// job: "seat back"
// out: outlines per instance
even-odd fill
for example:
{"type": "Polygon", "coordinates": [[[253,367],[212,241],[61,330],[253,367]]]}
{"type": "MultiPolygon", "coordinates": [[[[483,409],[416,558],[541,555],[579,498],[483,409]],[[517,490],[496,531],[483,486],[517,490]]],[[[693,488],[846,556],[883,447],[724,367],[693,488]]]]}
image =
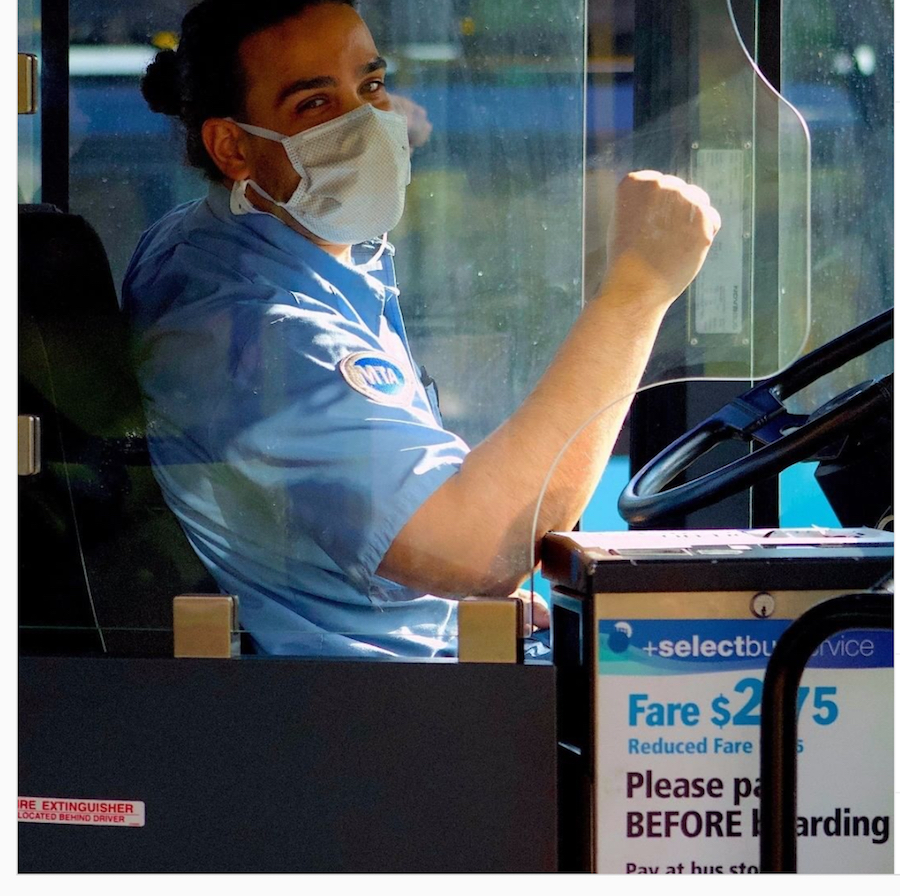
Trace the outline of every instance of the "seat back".
{"type": "Polygon", "coordinates": [[[19,413],[40,419],[40,472],[19,478],[19,511],[20,649],[25,653],[103,653],[115,655],[172,655],[172,598],[179,594],[219,591],[191,548],[176,518],[166,506],[150,468],[140,390],[130,361],[127,331],[105,252],[97,234],[83,218],[43,206],[19,206],[19,413]]]}

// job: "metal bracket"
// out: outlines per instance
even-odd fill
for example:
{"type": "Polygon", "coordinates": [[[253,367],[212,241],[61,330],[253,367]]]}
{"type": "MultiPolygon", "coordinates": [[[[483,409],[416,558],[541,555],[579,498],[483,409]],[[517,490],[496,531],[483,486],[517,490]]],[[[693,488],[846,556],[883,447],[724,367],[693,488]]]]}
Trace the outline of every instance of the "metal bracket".
{"type": "Polygon", "coordinates": [[[506,663],[522,663],[524,659],[523,630],[524,614],[522,601],[514,598],[477,598],[460,600],[458,608],[459,662],[506,663]]]}
{"type": "Polygon", "coordinates": [[[238,597],[231,595],[183,595],[173,598],[174,657],[188,658],[230,658],[240,655],[240,636],[238,628],[238,597]]]}
{"type": "Polygon", "coordinates": [[[34,54],[18,53],[18,114],[35,114],[37,110],[37,58],[34,54]]]}
{"type": "Polygon", "coordinates": [[[19,415],[18,420],[18,476],[32,476],[38,474],[41,470],[40,443],[40,418],[30,415],[19,415]]]}

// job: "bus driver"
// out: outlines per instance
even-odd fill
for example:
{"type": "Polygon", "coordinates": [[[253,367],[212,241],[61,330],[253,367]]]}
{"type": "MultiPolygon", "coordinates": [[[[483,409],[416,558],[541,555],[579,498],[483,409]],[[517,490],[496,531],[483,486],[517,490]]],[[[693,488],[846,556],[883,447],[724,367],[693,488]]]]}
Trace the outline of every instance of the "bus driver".
{"type": "MultiPolygon", "coordinates": [[[[455,602],[465,595],[510,595],[533,568],[532,519],[547,470],[578,426],[637,387],[664,313],[698,273],[721,222],[705,192],[674,177],[646,171],[630,174],[618,189],[607,274],[538,384],[516,413],[473,449],[443,427],[411,358],[398,303],[391,250],[381,239],[401,218],[410,164],[405,118],[393,110],[384,84],[385,64],[351,0],[204,0],[185,15],[179,49],[161,51],[149,68],[142,87],[152,109],[178,117],[185,127],[188,159],[211,180],[207,198],[174,209],[142,236],[126,275],[122,299],[133,330],[156,476],[195,549],[224,591],[240,597],[241,621],[264,653],[379,657],[455,655],[455,602]]],[[[542,503],[537,534],[573,527],[604,469],[629,403],[621,400],[583,431],[558,466],[542,503]]]]}

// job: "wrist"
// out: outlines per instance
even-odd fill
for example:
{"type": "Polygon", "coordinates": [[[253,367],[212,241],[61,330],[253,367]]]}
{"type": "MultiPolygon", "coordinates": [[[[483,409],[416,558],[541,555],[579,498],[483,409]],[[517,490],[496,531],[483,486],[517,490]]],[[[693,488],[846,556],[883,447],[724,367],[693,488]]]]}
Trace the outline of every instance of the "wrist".
{"type": "Polygon", "coordinates": [[[590,305],[611,313],[616,313],[634,321],[660,321],[678,296],[672,296],[670,292],[651,283],[619,280],[604,280],[590,305]]]}
{"type": "Polygon", "coordinates": [[[682,291],[652,267],[638,259],[630,259],[620,258],[609,268],[600,285],[596,298],[609,306],[621,304],[633,310],[651,311],[657,309],[664,313],[673,302],[678,298],[682,291]]]}

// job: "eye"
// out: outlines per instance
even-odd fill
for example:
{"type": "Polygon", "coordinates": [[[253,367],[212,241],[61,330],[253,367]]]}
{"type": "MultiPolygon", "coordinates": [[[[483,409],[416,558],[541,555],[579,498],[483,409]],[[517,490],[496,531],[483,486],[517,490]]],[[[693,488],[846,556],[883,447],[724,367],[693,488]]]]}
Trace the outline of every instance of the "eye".
{"type": "Polygon", "coordinates": [[[380,78],[365,82],[360,88],[360,92],[366,94],[373,94],[377,93],[385,87],[384,83],[380,78]]]}
{"type": "Polygon", "coordinates": [[[300,103],[297,107],[297,112],[301,113],[318,109],[325,105],[326,101],[324,97],[319,96],[308,99],[300,103]]]}

